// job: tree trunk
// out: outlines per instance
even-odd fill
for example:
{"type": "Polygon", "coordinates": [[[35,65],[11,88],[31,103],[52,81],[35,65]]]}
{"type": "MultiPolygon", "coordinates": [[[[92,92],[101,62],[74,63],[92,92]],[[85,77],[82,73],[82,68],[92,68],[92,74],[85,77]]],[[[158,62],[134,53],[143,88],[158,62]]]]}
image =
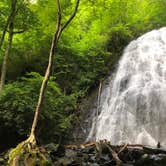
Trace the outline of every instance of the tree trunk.
{"type": "Polygon", "coordinates": [[[10,29],[9,34],[8,41],[6,49],[5,54],[3,61],[1,72],[1,77],[0,88],[0,92],[3,88],[5,83],[6,76],[7,66],[9,55],[12,42],[13,36],[13,25],[10,29]]]}
{"type": "Polygon", "coordinates": [[[33,143],[37,142],[33,139],[35,139],[35,131],[36,129],[39,116],[39,112],[40,113],[43,101],[45,92],[47,85],[50,75],[52,66],[53,65],[54,51],[57,44],[60,33],[60,26],[58,26],[52,42],[51,51],[50,49],[49,61],[45,75],[43,80],[42,83],[40,90],[38,101],[35,112],[35,114],[31,130],[30,136],[32,143],[35,142],[33,143]]]}
{"type": "Polygon", "coordinates": [[[10,0],[12,1],[11,4],[11,12],[6,24],[4,31],[1,38],[0,45],[1,43],[0,47],[2,45],[5,35],[8,25],[9,23],[9,35],[7,44],[5,54],[3,61],[1,72],[0,85],[0,92],[1,92],[3,88],[5,83],[6,75],[8,60],[10,52],[10,50],[12,43],[13,36],[14,24],[14,19],[16,10],[16,6],[17,0],[10,0]]]}
{"type": "Polygon", "coordinates": [[[7,20],[4,28],[2,34],[0,41],[0,51],[4,40],[7,29],[9,24],[11,15],[10,15],[7,20]]]}
{"type": "Polygon", "coordinates": [[[34,145],[36,144],[35,133],[39,116],[39,114],[41,110],[44,97],[44,96],[46,89],[47,85],[51,72],[53,64],[54,57],[55,51],[57,47],[58,41],[62,32],[72,20],[75,16],[79,5],[79,1],[81,0],[77,0],[74,12],[73,13],[63,26],[61,26],[61,8],[59,0],[56,0],[56,2],[58,10],[58,14],[56,30],[54,35],[53,38],[52,42],[49,56],[49,60],[48,64],[42,84],[40,90],[37,106],[35,112],[34,119],[32,125],[31,132],[29,138],[28,137],[27,142],[30,142],[30,144],[34,145]]]}

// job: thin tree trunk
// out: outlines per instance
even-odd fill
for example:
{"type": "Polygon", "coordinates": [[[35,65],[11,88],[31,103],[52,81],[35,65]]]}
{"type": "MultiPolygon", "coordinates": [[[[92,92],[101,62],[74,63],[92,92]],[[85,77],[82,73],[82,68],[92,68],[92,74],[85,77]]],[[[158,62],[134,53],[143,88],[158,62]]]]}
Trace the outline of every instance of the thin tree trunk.
{"type": "Polygon", "coordinates": [[[43,80],[42,83],[40,90],[38,101],[35,112],[35,114],[31,130],[30,136],[32,140],[31,141],[35,143],[34,141],[35,137],[34,138],[36,127],[37,127],[38,117],[39,119],[39,114],[41,110],[42,105],[44,97],[44,95],[48,81],[50,76],[51,70],[53,63],[54,53],[55,47],[57,43],[60,33],[60,26],[58,26],[52,42],[51,51],[50,49],[49,61],[45,75],[43,80]]]}
{"type": "Polygon", "coordinates": [[[11,15],[8,17],[8,18],[4,28],[2,34],[0,41],[0,51],[4,40],[7,29],[9,24],[11,15]]]}
{"type": "Polygon", "coordinates": [[[3,88],[5,83],[6,75],[7,67],[9,56],[11,46],[13,37],[13,26],[12,26],[9,33],[8,41],[6,49],[5,54],[3,61],[1,72],[1,76],[0,87],[0,92],[3,88]]]}
{"type": "Polygon", "coordinates": [[[58,0],[56,0],[57,7],[58,9],[58,13],[57,24],[54,36],[53,37],[52,43],[49,56],[49,60],[48,64],[42,84],[40,90],[37,106],[35,112],[34,119],[32,125],[31,132],[29,138],[28,137],[27,142],[29,142],[34,145],[36,144],[35,133],[39,116],[39,114],[41,110],[44,97],[44,96],[46,89],[47,85],[51,72],[53,64],[54,57],[55,51],[57,47],[58,41],[62,32],[72,20],[75,16],[79,5],[79,1],[81,0],[77,0],[74,12],[73,13],[69,19],[68,19],[64,25],[65,26],[61,26],[61,10],[60,1],[58,0]]]}
{"type": "Polygon", "coordinates": [[[7,28],[9,25],[9,35],[7,44],[5,54],[3,61],[1,72],[0,85],[0,92],[1,92],[4,86],[6,77],[7,67],[10,51],[12,43],[13,36],[14,24],[14,19],[16,10],[16,6],[17,0],[11,0],[11,12],[6,24],[3,34],[1,38],[0,44],[2,44],[4,39],[7,28]]]}

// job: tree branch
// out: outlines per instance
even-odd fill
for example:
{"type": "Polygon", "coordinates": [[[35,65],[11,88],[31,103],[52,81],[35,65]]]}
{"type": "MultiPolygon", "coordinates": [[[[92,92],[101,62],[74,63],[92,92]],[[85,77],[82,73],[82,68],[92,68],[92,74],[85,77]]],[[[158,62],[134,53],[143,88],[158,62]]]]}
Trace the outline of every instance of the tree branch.
{"type": "Polygon", "coordinates": [[[0,41],[0,49],[1,51],[1,47],[3,43],[4,39],[7,29],[7,28],[9,24],[11,15],[8,17],[8,18],[3,31],[0,41]]]}
{"type": "Polygon", "coordinates": [[[102,143],[108,148],[111,153],[113,158],[116,162],[116,166],[122,166],[122,162],[123,163],[119,158],[118,155],[107,143],[107,142],[102,143]]]}
{"type": "Polygon", "coordinates": [[[74,11],[73,12],[71,16],[70,17],[62,27],[61,31],[63,31],[65,29],[75,16],[77,12],[80,1],[81,0],[77,0],[74,11]]]}
{"type": "Polygon", "coordinates": [[[40,111],[41,111],[42,105],[44,98],[45,93],[47,85],[51,72],[51,71],[53,64],[54,57],[55,51],[57,47],[58,41],[62,32],[67,26],[69,24],[76,14],[78,8],[79,2],[81,0],[77,0],[77,4],[73,13],[69,19],[64,25],[65,26],[61,27],[62,14],[61,9],[60,0],[56,0],[57,8],[58,12],[57,19],[57,23],[54,35],[52,41],[50,52],[48,64],[42,84],[40,89],[39,96],[35,112],[34,119],[33,121],[30,135],[26,142],[30,143],[31,144],[36,144],[36,141],[35,134],[38,120],[40,111]]]}
{"type": "Polygon", "coordinates": [[[2,35],[0,41],[0,51],[5,37],[5,35],[7,31],[7,29],[10,23],[12,18],[16,11],[16,6],[17,0],[13,0],[11,5],[11,9],[9,10],[11,10],[10,14],[7,19],[6,23],[4,27],[4,29],[2,33],[2,35]]]}
{"type": "Polygon", "coordinates": [[[20,34],[25,32],[26,30],[27,29],[22,29],[24,30],[13,31],[13,34],[20,34]]]}
{"type": "Polygon", "coordinates": [[[61,27],[61,21],[62,16],[61,12],[62,14],[61,7],[59,0],[55,1],[57,2],[58,13],[57,24],[58,27],[61,27]]]}
{"type": "Polygon", "coordinates": [[[35,133],[39,116],[39,114],[41,110],[42,104],[44,99],[44,95],[46,90],[47,85],[50,75],[53,63],[54,56],[56,47],[57,47],[57,45],[61,32],[61,10],[60,1],[58,0],[56,0],[56,2],[58,10],[57,23],[56,28],[52,41],[50,52],[48,64],[45,74],[44,79],[43,79],[39,94],[39,96],[36,108],[35,113],[34,119],[32,124],[31,133],[28,139],[27,138],[27,142],[33,143],[34,142],[36,143],[35,137],[35,133]],[[31,139],[32,138],[34,139],[31,139]]]}

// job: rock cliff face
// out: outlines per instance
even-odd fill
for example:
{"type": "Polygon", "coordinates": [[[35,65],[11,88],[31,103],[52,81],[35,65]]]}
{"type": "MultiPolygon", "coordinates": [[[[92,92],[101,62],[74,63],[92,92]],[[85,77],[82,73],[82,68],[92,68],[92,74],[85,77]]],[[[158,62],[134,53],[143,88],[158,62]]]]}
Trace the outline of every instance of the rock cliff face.
{"type": "MultiPolygon", "coordinates": [[[[106,97],[104,93],[100,94],[102,93],[99,94],[99,86],[100,86],[99,84],[97,88],[96,86],[87,97],[88,98],[83,99],[79,107],[77,117],[72,129],[71,128],[70,137],[68,141],[67,139],[67,143],[72,143],[70,144],[77,143],[81,143],[86,142],[93,141],[97,138],[95,138],[95,133],[93,132],[96,128],[97,127],[95,123],[93,123],[97,120],[96,115],[101,113],[101,106],[100,104],[106,97]],[[98,100],[98,97],[100,97],[100,100],[98,100]]],[[[101,83],[101,91],[107,90],[104,88],[107,87],[110,83],[113,78],[113,74],[106,79],[106,80],[101,83]]],[[[116,68],[114,68],[112,68],[112,74],[115,69],[116,68]]]]}
{"type": "Polygon", "coordinates": [[[83,99],[81,104],[80,105],[78,109],[76,120],[70,133],[70,137],[68,141],[67,139],[67,143],[82,143],[86,141],[91,129],[93,119],[95,116],[96,111],[97,107],[97,99],[98,87],[91,92],[87,98],[83,99]]]}

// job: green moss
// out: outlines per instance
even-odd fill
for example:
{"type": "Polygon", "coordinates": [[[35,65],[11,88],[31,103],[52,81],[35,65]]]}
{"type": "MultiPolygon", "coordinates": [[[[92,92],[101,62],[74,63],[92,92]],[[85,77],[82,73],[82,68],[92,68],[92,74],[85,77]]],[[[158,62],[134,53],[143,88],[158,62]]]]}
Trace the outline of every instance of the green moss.
{"type": "Polygon", "coordinates": [[[16,148],[11,150],[9,154],[9,158],[8,163],[9,166],[28,166],[26,165],[35,166],[35,165],[42,166],[50,166],[52,165],[50,160],[46,158],[46,152],[44,153],[40,151],[38,147],[32,148],[34,149],[29,148],[27,143],[23,142],[19,144],[16,148]]]}
{"type": "Polygon", "coordinates": [[[12,162],[13,163],[16,158],[21,156],[22,153],[23,155],[23,142],[19,144],[18,144],[16,148],[12,149],[9,154],[9,158],[8,163],[10,166],[12,162]]]}

